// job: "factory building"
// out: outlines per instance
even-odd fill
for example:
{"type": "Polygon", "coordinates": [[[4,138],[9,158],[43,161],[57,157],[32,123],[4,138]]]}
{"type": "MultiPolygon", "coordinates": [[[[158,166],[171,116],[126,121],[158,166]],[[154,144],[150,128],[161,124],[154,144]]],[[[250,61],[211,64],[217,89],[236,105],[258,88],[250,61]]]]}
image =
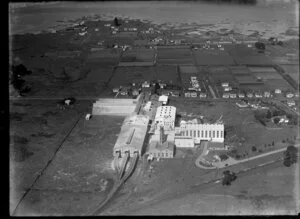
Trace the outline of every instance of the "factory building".
{"type": "Polygon", "coordinates": [[[98,99],[95,103],[93,103],[92,115],[125,115],[125,116],[138,111],[140,107],[141,103],[142,98],[143,99],[142,95],[140,95],[135,99],[127,99],[107,98],[102,98],[98,99]]]}
{"type": "Polygon", "coordinates": [[[121,128],[121,130],[114,147],[114,156],[119,156],[123,157],[124,156],[126,152],[128,152],[130,157],[131,157],[137,152],[139,156],[141,156],[143,149],[144,142],[145,138],[148,128],[149,121],[149,117],[144,115],[135,115],[137,114],[126,117],[121,128]]]}
{"type": "Polygon", "coordinates": [[[159,133],[157,134],[152,135],[150,139],[147,154],[155,158],[173,158],[174,156],[174,147],[175,149],[174,142],[174,133],[171,133],[166,135],[164,132],[164,128],[161,126],[159,129],[159,133]]]}
{"type": "Polygon", "coordinates": [[[157,108],[157,110],[155,118],[156,132],[159,132],[159,127],[161,127],[162,126],[166,132],[173,131],[175,126],[176,111],[176,107],[170,106],[161,106],[157,108]]]}
{"type": "Polygon", "coordinates": [[[178,147],[194,147],[194,143],[200,143],[200,141],[205,140],[213,142],[224,142],[224,124],[191,124],[187,123],[183,120],[180,125],[180,127],[176,127],[175,133],[175,145],[178,147]]]}

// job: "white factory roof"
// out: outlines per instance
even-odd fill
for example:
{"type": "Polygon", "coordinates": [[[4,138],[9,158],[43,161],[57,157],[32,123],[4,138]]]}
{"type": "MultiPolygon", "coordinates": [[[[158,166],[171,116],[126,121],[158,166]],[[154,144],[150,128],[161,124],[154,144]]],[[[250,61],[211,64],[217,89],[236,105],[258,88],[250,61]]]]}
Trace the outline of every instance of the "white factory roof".
{"type": "Polygon", "coordinates": [[[155,119],[167,118],[171,118],[175,120],[176,114],[176,107],[172,106],[161,106],[157,108],[156,116],[155,119]]]}
{"type": "Polygon", "coordinates": [[[159,102],[167,102],[168,100],[168,96],[164,95],[160,95],[162,96],[159,96],[159,102]]]}

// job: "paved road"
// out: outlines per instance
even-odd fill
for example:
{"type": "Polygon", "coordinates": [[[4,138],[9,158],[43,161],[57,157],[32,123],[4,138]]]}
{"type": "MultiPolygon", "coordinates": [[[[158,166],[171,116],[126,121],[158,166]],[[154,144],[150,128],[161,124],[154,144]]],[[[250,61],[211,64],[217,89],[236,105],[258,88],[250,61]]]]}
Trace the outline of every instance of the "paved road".
{"type": "MultiPolygon", "coordinates": [[[[202,166],[199,162],[205,154],[207,150],[208,142],[205,142],[204,148],[202,153],[201,154],[197,159],[195,163],[198,167],[205,169],[223,168],[227,166],[224,165],[228,164],[227,167],[230,166],[253,160],[273,154],[285,151],[286,149],[287,148],[283,148],[276,150],[268,152],[255,156],[241,160],[236,160],[232,158],[227,160],[223,162],[213,163],[214,167],[210,167],[202,166]]],[[[295,146],[299,148],[300,144],[296,144],[295,146]]]]}

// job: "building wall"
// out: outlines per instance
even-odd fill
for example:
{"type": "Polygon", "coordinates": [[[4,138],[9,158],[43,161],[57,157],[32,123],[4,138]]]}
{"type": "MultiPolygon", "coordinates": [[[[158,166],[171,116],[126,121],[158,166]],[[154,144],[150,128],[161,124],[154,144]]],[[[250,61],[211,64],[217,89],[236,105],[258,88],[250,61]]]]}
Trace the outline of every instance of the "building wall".
{"type": "Polygon", "coordinates": [[[159,149],[154,149],[149,152],[148,153],[148,154],[153,156],[155,158],[173,158],[174,156],[174,150],[167,149],[157,150],[159,149]]]}

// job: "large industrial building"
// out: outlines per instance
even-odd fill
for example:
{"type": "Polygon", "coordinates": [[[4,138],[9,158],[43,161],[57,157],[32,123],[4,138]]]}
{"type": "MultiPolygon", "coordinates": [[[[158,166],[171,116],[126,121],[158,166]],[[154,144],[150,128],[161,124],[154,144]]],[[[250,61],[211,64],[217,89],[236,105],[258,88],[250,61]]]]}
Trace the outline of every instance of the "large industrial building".
{"type": "Polygon", "coordinates": [[[148,150],[147,154],[152,156],[155,158],[173,158],[174,156],[174,147],[175,149],[174,140],[174,133],[165,134],[164,132],[164,128],[161,126],[159,129],[159,133],[157,134],[152,135],[149,142],[148,150]]]}
{"type": "Polygon", "coordinates": [[[137,152],[139,156],[141,156],[143,149],[144,142],[148,128],[149,121],[149,117],[144,115],[135,115],[137,114],[126,117],[121,128],[121,130],[114,147],[114,156],[122,157],[124,156],[126,152],[128,152],[130,157],[131,157],[137,152]]]}
{"type": "Polygon", "coordinates": [[[159,132],[159,127],[163,127],[166,132],[173,131],[175,126],[176,111],[176,107],[170,106],[161,106],[157,108],[157,110],[155,118],[155,122],[156,126],[157,126],[156,131],[159,132]]]}
{"type": "Polygon", "coordinates": [[[141,105],[142,95],[140,95],[135,99],[127,99],[107,98],[101,98],[94,103],[93,104],[92,115],[125,115],[125,116],[138,111],[141,105]]]}
{"type": "Polygon", "coordinates": [[[214,142],[224,142],[224,124],[192,124],[182,121],[180,125],[180,127],[176,127],[175,141],[175,145],[178,147],[193,147],[195,143],[199,143],[204,140],[214,142]]]}

